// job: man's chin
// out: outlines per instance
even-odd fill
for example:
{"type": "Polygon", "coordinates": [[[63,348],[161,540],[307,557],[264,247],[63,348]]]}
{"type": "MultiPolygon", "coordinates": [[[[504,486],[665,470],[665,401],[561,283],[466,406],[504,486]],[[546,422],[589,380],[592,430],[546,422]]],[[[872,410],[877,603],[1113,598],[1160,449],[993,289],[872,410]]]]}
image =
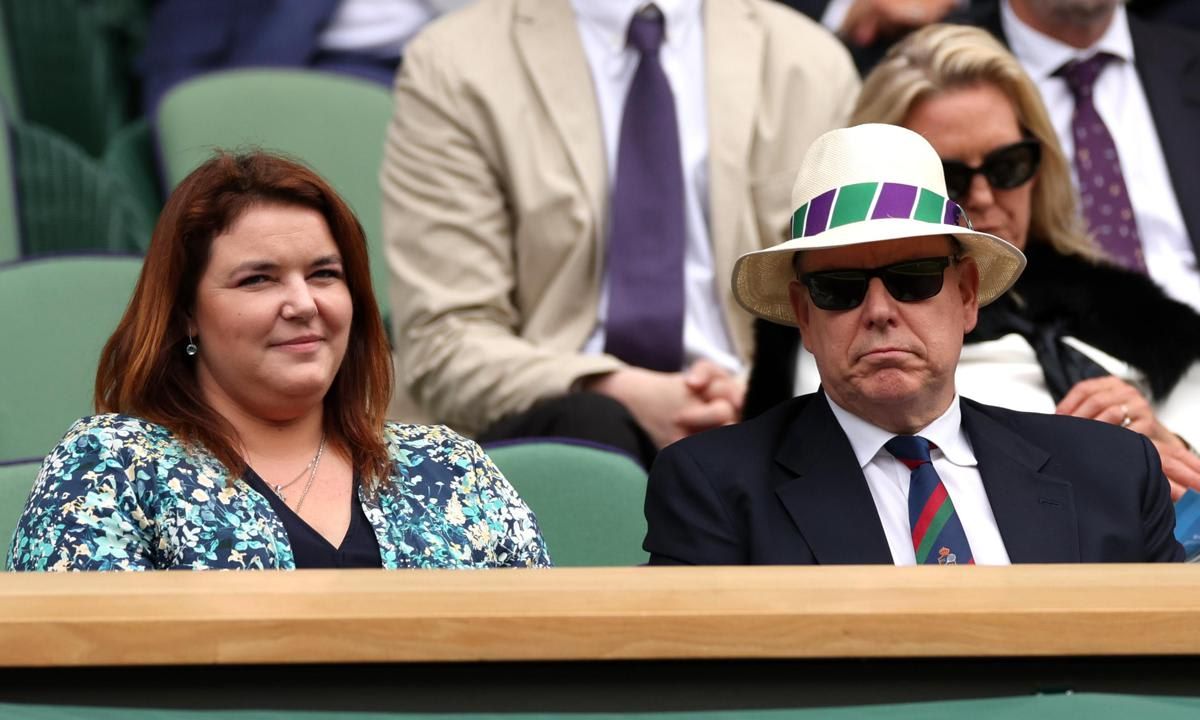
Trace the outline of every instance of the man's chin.
{"type": "Polygon", "coordinates": [[[877,406],[902,406],[917,401],[926,390],[920,381],[906,372],[898,369],[888,369],[875,374],[857,387],[857,395],[862,403],[877,406]]]}

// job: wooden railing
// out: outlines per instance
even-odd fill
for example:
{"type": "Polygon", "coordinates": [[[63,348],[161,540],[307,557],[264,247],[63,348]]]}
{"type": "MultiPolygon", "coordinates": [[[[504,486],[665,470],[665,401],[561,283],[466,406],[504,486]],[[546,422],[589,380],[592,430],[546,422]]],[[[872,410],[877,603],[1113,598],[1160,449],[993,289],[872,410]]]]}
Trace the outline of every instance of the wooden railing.
{"type": "Polygon", "coordinates": [[[358,571],[0,574],[0,666],[63,666],[647,659],[1054,656],[1200,654],[1200,570],[1189,566],[1130,565],[945,568],[842,567],[810,568],[639,568],[481,571],[358,571]]]}

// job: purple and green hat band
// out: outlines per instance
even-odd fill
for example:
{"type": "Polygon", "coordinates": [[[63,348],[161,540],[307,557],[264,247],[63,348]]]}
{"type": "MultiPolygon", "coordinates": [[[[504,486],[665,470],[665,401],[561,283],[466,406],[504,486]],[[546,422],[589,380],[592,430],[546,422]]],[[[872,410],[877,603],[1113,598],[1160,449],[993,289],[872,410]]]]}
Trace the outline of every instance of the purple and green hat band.
{"type": "Polygon", "coordinates": [[[829,190],[815,197],[795,211],[792,220],[792,238],[811,237],[840,226],[877,219],[908,219],[935,224],[959,226],[970,229],[971,225],[965,213],[957,203],[938,193],[912,185],[884,182],[868,182],[847,185],[829,190]]]}

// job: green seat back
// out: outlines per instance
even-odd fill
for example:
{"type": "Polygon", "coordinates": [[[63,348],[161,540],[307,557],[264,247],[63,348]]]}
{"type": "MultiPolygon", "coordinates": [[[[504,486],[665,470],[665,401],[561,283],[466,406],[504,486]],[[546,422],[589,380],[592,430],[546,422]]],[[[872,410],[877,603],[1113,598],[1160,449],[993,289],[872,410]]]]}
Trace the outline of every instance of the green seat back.
{"type": "Polygon", "coordinates": [[[0,105],[11,117],[20,117],[21,107],[19,95],[16,84],[12,57],[8,35],[4,6],[0,3],[0,105]]]}
{"type": "Polygon", "coordinates": [[[0,263],[8,262],[17,259],[21,253],[21,245],[17,215],[17,200],[15,190],[15,171],[7,121],[3,122],[5,115],[0,107],[0,263]]]}
{"type": "Polygon", "coordinates": [[[0,462],[0,570],[3,569],[14,531],[28,496],[41,466],[41,460],[29,460],[9,463],[0,462]]]}
{"type": "Polygon", "coordinates": [[[72,257],[18,262],[0,268],[0,339],[0,461],[44,456],[62,436],[74,420],[92,413],[93,388],[100,351],[119,321],[130,298],[142,265],[140,259],[125,257],[72,257]]]}
{"type": "Polygon", "coordinates": [[[17,123],[10,128],[21,226],[23,256],[31,256],[72,252],[93,252],[142,253],[148,246],[153,223],[123,179],[107,171],[102,165],[64,137],[43,128],[17,123]]]}
{"type": "Polygon", "coordinates": [[[382,253],[380,172],[386,129],[393,111],[390,95],[385,88],[368,81],[315,71],[254,69],[207,74],[174,87],[161,101],[155,122],[159,148],[168,186],[174,187],[218,148],[235,151],[256,148],[280,152],[301,160],[326,179],[353,208],[366,233],[374,286],[382,308],[387,306],[387,272],[382,253]]]}
{"type": "Polygon", "coordinates": [[[133,58],[139,50],[149,16],[145,0],[0,0],[4,15],[23,120],[50,128],[82,147],[92,157],[100,157],[110,137],[135,115],[133,58]]]}
{"type": "Polygon", "coordinates": [[[150,224],[158,217],[163,205],[161,186],[158,178],[152,137],[148,120],[140,118],[118,131],[111,139],[101,159],[102,166],[115,178],[121,180],[130,193],[130,197],[150,224]]]}
{"type": "Polygon", "coordinates": [[[644,509],[647,474],[641,466],[625,455],[574,444],[530,441],[486,448],[488,455],[535,513],[553,561],[557,566],[626,566],[646,563],[649,556],[640,548],[646,532],[644,509]]]}

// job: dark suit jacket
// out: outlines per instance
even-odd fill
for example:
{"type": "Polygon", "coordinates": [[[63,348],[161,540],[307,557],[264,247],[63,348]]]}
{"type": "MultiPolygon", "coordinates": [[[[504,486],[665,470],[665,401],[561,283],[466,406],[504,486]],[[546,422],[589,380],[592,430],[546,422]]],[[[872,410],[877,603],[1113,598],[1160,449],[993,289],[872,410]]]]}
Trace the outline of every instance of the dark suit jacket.
{"type": "Polygon", "coordinates": [[[829,0],[778,0],[782,3],[791,7],[796,10],[805,14],[817,22],[821,22],[824,13],[829,3],[829,0]]]}
{"type": "Polygon", "coordinates": [[[153,11],[141,62],[143,78],[143,106],[147,113],[152,112],[164,93],[175,85],[197,75],[216,70],[249,67],[314,67],[348,74],[391,85],[397,62],[354,53],[321,54],[317,45],[319,36],[332,19],[341,0],[160,0],[153,11]]]}
{"type": "MultiPolygon", "coordinates": [[[[890,37],[883,38],[868,46],[858,46],[851,42],[843,40],[853,59],[860,74],[864,76],[882,59],[890,47],[895,43],[898,38],[890,37]]],[[[830,0],[778,0],[783,4],[787,5],[821,23],[830,0]]]]}
{"type": "MultiPolygon", "coordinates": [[[[651,554],[651,564],[889,564],[893,561],[869,488],[848,441],[821,392],[793,399],[750,421],[693,436],[663,449],[651,470],[645,510],[649,527],[643,547],[651,554]]],[[[1063,416],[1014,412],[962,399],[962,421],[977,458],[982,481],[1007,551],[1012,563],[1181,561],[1185,555],[1174,537],[1174,514],[1156,450],[1142,435],[1107,424],[1063,416]]]]}
{"type": "MultiPolygon", "coordinates": [[[[1127,14],[1134,49],[1136,69],[1145,92],[1163,150],[1170,177],[1192,245],[1200,257],[1200,143],[1197,139],[1197,130],[1200,126],[1200,34],[1168,26],[1150,23],[1133,14],[1127,14]]],[[[1007,39],[1002,29],[1000,8],[995,0],[974,0],[968,13],[954,18],[986,29],[1007,45],[1007,39]]]]}
{"type": "Polygon", "coordinates": [[[1200,30],[1200,4],[1194,0],[1129,0],[1129,9],[1133,12],[1152,22],[1161,23],[1171,23],[1186,27],[1194,31],[1200,30]]]}

